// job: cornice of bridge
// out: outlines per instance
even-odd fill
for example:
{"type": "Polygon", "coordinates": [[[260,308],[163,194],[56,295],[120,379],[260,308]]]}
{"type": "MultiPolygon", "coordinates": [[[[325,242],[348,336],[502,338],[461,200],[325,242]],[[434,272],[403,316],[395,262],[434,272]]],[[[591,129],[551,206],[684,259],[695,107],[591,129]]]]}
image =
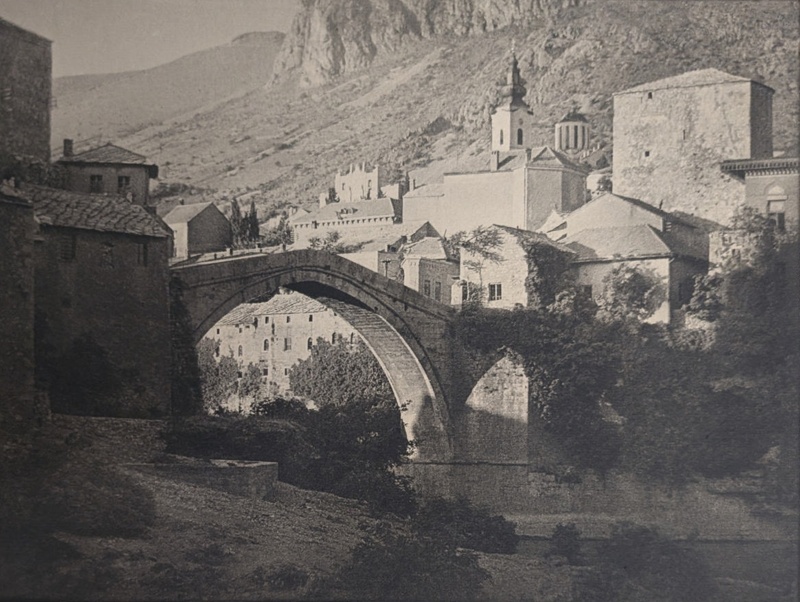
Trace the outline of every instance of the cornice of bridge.
{"type": "Polygon", "coordinates": [[[184,286],[191,288],[223,283],[252,277],[264,272],[265,277],[277,276],[297,270],[318,272],[340,278],[374,296],[387,296],[395,301],[445,320],[452,319],[456,313],[454,309],[431,299],[414,290],[345,258],[323,251],[303,249],[269,254],[258,254],[228,257],[191,264],[176,265],[170,268],[172,273],[179,277],[184,286]]]}

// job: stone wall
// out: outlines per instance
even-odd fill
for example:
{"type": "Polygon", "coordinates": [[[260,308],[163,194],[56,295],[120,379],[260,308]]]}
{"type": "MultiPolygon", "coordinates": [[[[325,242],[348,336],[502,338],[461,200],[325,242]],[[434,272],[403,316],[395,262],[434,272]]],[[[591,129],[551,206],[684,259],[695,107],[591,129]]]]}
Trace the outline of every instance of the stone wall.
{"type": "Polygon", "coordinates": [[[150,417],[168,412],[170,396],[170,347],[168,281],[169,241],[165,238],[153,238],[77,229],[41,226],[42,241],[35,250],[35,271],[36,308],[41,330],[37,345],[52,358],[68,357],[74,340],[88,336],[104,350],[113,369],[128,384],[120,396],[109,396],[98,411],[103,416],[150,417]],[[140,252],[143,244],[147,245],[147,260],[142,262],[140,252]]]}
{"type": "Polygon", "coordinates": [[[771,126],[767,128],[767,115],[771,116],[771,94],[756,82],[742,81],[721,84],[620,93],[614,96],[614,193],[639,199],[668,211],[682,211],[726,225],[735,211],[744,201],[744,187],[719,171],[719,163],[725,160],[750,158],[754,152],[763,156],[771,147],[771,126]]]}
{"type": "Polygon", "coordinates": [[[0,19],[0,106],[0,156],[22,156],[47,163],[50,158],[50,115],[52,58],[51,53],[51,42],[33,33],[0,19]]]}
{"type": "Polygon", "coordinates": [[[0,269],[0,335],[4,343],[0,348],[0,428],[16,430],[31,427],[34,414],[34,273],[33,251],[35,226],[32,206],[24,201],[5,197],[0,194],[0,269]]]}
{"type": "Polygon", "coordinates": [[[149,199],[149,175],[147,166],[119,165],[105,165],[101,164],[91,165],[72,163],[60,163],[66,174],[66,189],[77,192],[88,193],[94,192],[91,188],[91,176],[102,176],[102,186],[98,192],[109,194],[127,194],[128,190],[132,193],[132,201],[137,204],[147,206],[149,199]],[[130,184],[127,190],[119,188],[119,180],[121,176],[130,178],[130,184]]]}

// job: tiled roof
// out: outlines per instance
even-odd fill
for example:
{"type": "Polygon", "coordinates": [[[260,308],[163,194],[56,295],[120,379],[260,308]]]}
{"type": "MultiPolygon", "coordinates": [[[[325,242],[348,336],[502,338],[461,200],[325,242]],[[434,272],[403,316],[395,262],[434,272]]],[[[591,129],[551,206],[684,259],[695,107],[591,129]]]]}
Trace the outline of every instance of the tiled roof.
{"type": "Polygon", "coordinates": [[[516,237],[519,242],[529,242],[546,245],[567,253],[575,251],[560,242],[555,242],[548,237],[544,233],[530,231],[503,225],[493,225],[493,227],[503,231],[516,237]]]}
{"type": "Polygon", "coordinates": [[[410,243],[405,246],[405,257],[422,257],[430,259],[447,259],[447,253],[442,243],[441,238],[433,237],[426,237],[416,242],[410,243]]]}
{"type": "Polygon", "coordinates": [[[394,217],[395,211],[391,199],[387,198],[352,202],[341,202],[329,204],[307,215],[302,216],[293,222],[294,224],[309,223],[316,221],[321,223],[342,220],[387,217],[394,217]]]}
{"type": "Polygon", "coordinates": [[[712,68],[686,72],[678,75],[646,83],[632,87],[616,93],[617,94],[623,94],[671,88],[682,88],[698,86],[728,83],[746,82],[753,81],[747,78],[737,76],[712,68]]]}
{"type": "Polygon", "coordinates": [[[548,146],[544,146],[530,149],[530,159],[528,159],[528,155],[526,150],[522,150],[512,151],[502,155],[498,167],[498,171],[510,171],[527,165],[533,167],[565,167],[584,172],[587,170],[575,163],[563,153],[555,150],[548,146]]]}
{"type": "Polygon", "coordinates": [[[70,163],[100,163],[133,164],[147,164],[147,158],[144,156],[115,145],[109,143],[103,146],[85,151],[68,157],[62,157],[59,161],[70,163]]]}
{"type": "Polygon", "coordinates": [[[636,225],[634,226],[594,228],[585,229],[563,239],[561,243],[578,253],[580,260],[651,257],[668,256],[677,253],[664,240],[655,229],[648,225],[636,225]]]}
{"type": "MultiPolygon", "coordinates": [[[[336,231],[341,235],[337,243],[346,246],[358,247],[358,252],[385,251],[387,246],[396,246],[398,250],[403,241],[419,240],[427,236],[438,236],[438,232],[427,222],[413,221],[400,224],[377,224],[365,226],[346,226],[336,231]]],[[[292,245],[292,249],[309,248],[308,238],[304,238],[292,245]]],[[[322,230],[321,238],[330,228],[322,230]]]]}
{"type": "Polygon", "coordinates": [[[573,109],[564,115],[558,123],[575,122],[579,122],[588,123],[586,117],[575,109],[573,109]]]}
{"type": "Polygon", "coordinates": [[[179,205],[175,207],[163,217],[164,221],[168,224],[175,224],[186,223],[190,221],[210,206],[215,204],[212,202],[202,202],[186,205],[179,205]]]}
{"type": "Polygon", "coordinates": [[[256,317],[283,314],[305,314],[322,312],[326,310],[325,306],[313,299],[299,293],[293,293],[277,294],[268,301],[264,302],[248,303],[241,304],[219,321],[217,325],[237,325],[251,324],[256,317]]]}
{"type": "Polygon", "coordinates": [[[788,173],[797,173],[800,166],[800,159],[797,157],[771,157],[773,158],[731,160],[723,161],[720,166],[723,172],[730,173],[741,177],[745,174],[759,171],[768,172],[778,171],[788,173]]]}
{"type": "Polygon", "coordinates": [[[160,220],[146,211],[144,207],[132,203],[122,196],[87,194],[26,184],[18,190],[19,196],[33,203],[35,216],[41,224],[46,225],[155,237],[166,237],[170,235],[160,220]]]}

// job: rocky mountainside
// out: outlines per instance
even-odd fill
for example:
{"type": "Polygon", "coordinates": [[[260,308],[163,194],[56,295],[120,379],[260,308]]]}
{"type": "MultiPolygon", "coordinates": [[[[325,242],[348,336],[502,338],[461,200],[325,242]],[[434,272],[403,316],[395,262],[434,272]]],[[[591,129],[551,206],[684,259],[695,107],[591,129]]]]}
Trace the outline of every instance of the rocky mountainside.
{"type": "Polygon", "coordinates": [[[151,69],[123,73],[62,77],[54,80],[53,92],[56,102],[52,115],[52,144],[59,149],[63,138],[72,138],[81,146],[111,140],[165,120],[184,115],[261,87],[271,78],[274,59],[283,41],[284,34],[277,32],[244,34],[226,45],[195,53],[151,69]]]}
{"type": "Polygon", "coordinates": [[[496,30],[511,26],[528,27],[539,23],[560,13],[563,9],[589,0],[304,0],[276,62],[276,75],[299,71],[304,85],[319,85],[345,73],[353,72],[370,64],[377,54],[394,51],[402,44],[422,38],[453,35],[460,36],[496,30]]]}
{"type": "Polygon", "coordinates": [[[578,107],[590,120],[596,141],[611,145],[612,94],[627,87],[691,70],[712,67],[765,82],[776,90],[774,105],[776,149],[796,149],[798,130],[798,4],[794,2],[713,0],[681,3],[653,0],[612,0],[576,5],[566,2],[387,0],[307,0],[275,62],[278,78],[273,83],[161,122],[155,118],[149,127],[130,128],[131,134],[116,141],[159,162],[163,178],[206,189],[216,199],[247,191],[258,191],[255,201],[264,208],[291,202],[309,205],[331,184],[335,170],[366,160],[379,163],[394,175],[427,165],[427,178],[443,171],[483,165],[480,152],[488,148],[489,111],[498,98],[497,83],[504,78],[514,43],[536,122],[537,144],[552,144],[553,123],[572,107],[578,107]]]}

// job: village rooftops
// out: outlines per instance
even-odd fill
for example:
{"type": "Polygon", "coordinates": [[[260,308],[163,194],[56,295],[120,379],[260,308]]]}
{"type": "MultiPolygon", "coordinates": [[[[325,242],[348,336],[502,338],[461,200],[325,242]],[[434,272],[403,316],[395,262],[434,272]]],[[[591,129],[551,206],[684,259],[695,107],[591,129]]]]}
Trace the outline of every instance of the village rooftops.
{"type": "Polygon", "coordinates": [[[208,201],[210,202],[202,202],[184,205],[177,205],[162,218],[168,224],[174,225],[175,224],[187,223],[215,203],[208,201]]]}
{"type": "Polygon", "coordinates": [[[140,165],[147,166],[150,178],[158,178],[158,166],[149,163],[146,157],[110,143],[103,146],[85,151],[81,153],[62,157],[59,162],[63,163],[84,164],[125,165],[140,165]]]}
{"type": "Polygon", "coordinates": [[[149,213],[144,207],[132,203],[123,196],[88,194],[26,184],[21,188],[13,190],[19,197],[28,201],[33,205],[35,218],[41,225],[62,227],[154,237],[167,237],[171,234],[159,218],[149,213]]]}
{"type": "Polygon", "coordinates": [[[326,307],[314,299],[298,293],[291,293],[287,294],[277,294],[267,301],[263,302],[257,302],[245,303],[238,306],[219,321],[219,325],[235,326],[252,324],[256,317],[267,315],[288,314],[302,314],[319,313],[325,311],[326,307]]]}
{"type": "Polygon", "coordinates": [[[712,85],[751,82],[759,85],[773,92],[772,88],[754,80],[734,75],[712,68],[687,72],[674,76],[638,85],[613,94],[617,95],[655,91],[666,89],[685,88],[712,85]]]}

